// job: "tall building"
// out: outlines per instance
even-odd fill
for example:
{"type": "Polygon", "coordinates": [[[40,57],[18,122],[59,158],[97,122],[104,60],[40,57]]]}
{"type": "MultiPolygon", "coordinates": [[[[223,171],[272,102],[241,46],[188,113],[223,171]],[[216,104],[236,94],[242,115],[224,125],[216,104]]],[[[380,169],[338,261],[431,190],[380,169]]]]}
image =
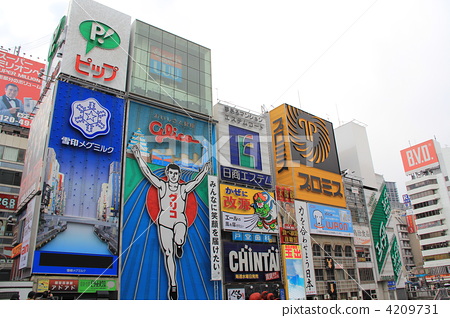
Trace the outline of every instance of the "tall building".
{"type": "Polygon", "coordinates": [[[359,275],[364,299],[405,299],[405,278],[406,274],[403,270],[402,261],[398,252],[398,243],[395,233],[386,183],[383,176],[375,173],[365,126],[359,122],[353,121],[340,126],[335,129],[336,140],[342,174],[347,177],[349,197],[347,203],[353,217],[361,221],[355,225],[360,234],[356,235],[354,239],[357,250],[359,275]],[[359,200],[360,208],[355,208],[355,200],[353,196],[360,196],[359,200]],[[363,217],[365,207],[367,212],[367,222],[363,217]],[[366,236],[365,244],[361,244],[364,240],[366,236]]]}
{"type": "Polygon", "coordinates": [[[428,274],[426,278],[429,286],[433,285],[438,286],[450,281],[450,241],[448,220],[450,219],[450,200],[449,193],[450,185],[447,165],[448,161],[448,149],[443,150],[437,140],[429,140],[402,150],[401,153],[405,174],[411,178],[406,184],[407,191],[420,243],[423,260],[423,266],[428,274]]]}

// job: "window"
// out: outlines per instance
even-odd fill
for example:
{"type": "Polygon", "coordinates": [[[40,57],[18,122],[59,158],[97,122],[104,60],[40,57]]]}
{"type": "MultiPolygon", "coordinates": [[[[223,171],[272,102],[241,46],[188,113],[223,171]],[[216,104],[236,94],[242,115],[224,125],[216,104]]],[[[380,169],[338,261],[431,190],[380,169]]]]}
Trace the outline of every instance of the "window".
{"type": "Polygon", "coordinates": [[[353,257],[353,252],[351,246],[345,246],[345,257],[353,257]]]}
{"type": "Polygon", "coordinates": [[[313,256],[321,256],[321,248],[319,244],[313,244],[313,256]]]}
{"type": "Polygon", "coordinates": [[[339,270],[335,270],[336,279],[339,280],[345,280],[345,275],[343,274],[345,274],[343,269],[337,269],[339,270]]]}
{"type": "Polygon", "coordinates": [[[342,257],[343,254],[342,250],[342,246],[340,245],[336,245],[335,248],[335,256],[338,257],[342,257]]]}
{"type": "Polygon", "coordinates": [[[331,270],[327,271],[327,280],[333,280],[337,279],[335,277],[335,272],[334,270],[331,270]]]}
{"type": "Polygon", "coordinates": [[[324,281],[324,274],[323,269],[315,269],[315,275],[316,281],[324,281]]]}
{"type": "Polygon", "coordinates": [[[440,210],[438,209],[434,210],[428,211],[422,213],[416,214],[416,219],[420,219],[426,217],[437,215],[441,214],[440,213],[440,210]]]}
{"type": "Polygon", "coordinates": [[[331,256],[332,250],[332,249],[331,245],[327,244],[323,246],[325,247],[324,248],[325,256],[331,256]]]}
{"type": "Polygon", "coordinates": [[[357,247],[356,249],[357,261],[360,262],[370,262],[371,260],[370,251],[368,247],[357,247]]]}
{"type": "Polygon", "coordinates": [[[8,170],[0,169],[0,183],[10,185],[20,186],[22,174],[22,172],[12,171],[8,170]]]}
{"type": "Polygon", "coordinates": [[[438,202],[438,200],[430,200],[428,201],[423,202],[416,204],[414,204],[413,207],[414,209],[418,209],[424,207],[430,206],[432,205],[436,205],[438,202]]]}
{"type": "Polygon", "coordinates": [[[357,281],[356,273],[355,269],[347,269],[347,279],[351,280],[355,280],[357,281]]]}
{"type": "Polygon", "coordinates": [[[366,281],[374,281],[374,276],[372,268],[360,268],[359,271],[360,280],[361,282],[366,281]]]}
{"type": "Polygon", "coordinates": [[[437,184],[437,180],[435,179],[432,179],[423,181],[407,186],[407,190],[412,190],[421,187],[426,186],[432,184],[437,184]]]}
{"type": "Polygon", "coordinates": [[[23,163],[24,162],[25,154],[25,150],[11,147],[4,146],[0,146],[0,159],[10,161],[23,163]]]}

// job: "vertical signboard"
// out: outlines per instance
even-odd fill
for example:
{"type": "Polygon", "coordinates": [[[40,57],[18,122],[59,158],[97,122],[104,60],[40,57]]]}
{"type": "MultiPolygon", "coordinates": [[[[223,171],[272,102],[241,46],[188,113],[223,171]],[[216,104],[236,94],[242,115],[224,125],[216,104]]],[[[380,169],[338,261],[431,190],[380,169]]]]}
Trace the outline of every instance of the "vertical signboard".
{"type": "MultiPolygon", "coordinates": [[[[208,247],[211,237],[209,206],[213,204],[209,194],[207,175],[212,172],[210,159],[214,149],[209,145],[214,144],[213,126],[209,123],[157,108],[130,102],[128,115],[127,150],[125,170],[124,211],[122,238],[122,278],[127,284],[122,284],[121,299],[214,299],[214,281],[211,281],[211,255],[208,247]]],[[[215,204],[214,209],[219,209],[215,204]]]]}
{"type": "Polygon", "coordinates": [[[266,122],[266,115],[258,115],[230,106],[219,103],[214,106],[214,116],[221,119],[217,125],[218,135],[222,137],[218,141],[218,154],[221,165],[220,172],[220,180],[236,183],[253,186],[260,188],[272,188],[271,139],[266,122]]]}
{"type": "Polygon", "coordinates": [[[23,127],[30,128],[31,121],[37,109],[36,104],[39,99],[42,81],[39,77],[39,74],[46,64],[41,63],[22,57],[5,52],[0,51],[0,91],[2,96],[0,98],[0,122],[23,127]]]}
{"type": "Polygon", "coordinates": [[[389,247],[388,236],[386,229],[389,220],[391,209],[387,192],[387,188],[384,184],[380,190],[381,192],[373,214],[370,221],[377,263],[379,273],[380,273],[384,265],[389,247]]]}
{"type": "Polygon", "coordinates": [[[210,213],[209,217],[210,235],[211,235],[210,240],[211,266],[211,280],[222,280],[222,262],[221,241],[220,218],[220,202],[219,195],[218,178],[215,176],[208,176],[209,209],[210,213]]]}
{"type": "Polygon", "coordinates": [[[333,128],[331,123],[287,104],[283,104],[270,112],[270,116],[273,144],[273,151],[275,155],[275,176],[278,184],[295,186],[295,198],[304,201],[314,202],[337,206],[346,207],[343,184],[338,160],[333,128]]]}
{"type": "Polygon", "coordinates": [[[390,255],[393,267],[395,282],[398,282],[398,280],[402,270],[402,264],[400,252],[398,244],[397,238],[395,235],[391,243],[390,255]]]}
{"type": "Polygon", "coordinates": [[[299,242],[301,247],[302,253],[303,262],[304,276],[306,295],[313,295],[317,294],[317,289],[313,261],[312,246],[310,229],[307,209],[306,202],[295,200],[295,209],[299,235],[299,242]]]}
{"type": "Polygon", "coordinates": [[[58,82],[47,152],[44,163],[40,224],[36,240],[36,249],[33,267],[33,273],[88,275],[102,273],[110,275],[117,275],[117,267],[119,223],[120,212],[116,203],[120,192],[120,164],[122,156],[122,135],[124,116],[124,100],[116,97],[63,82],[58,82]]]}
{"type": "Polygon", "coordinates": [[[287,284],[287,295],[286,299],[291,300],[306,300],[303,263],[301,246],[297,245],[282,245],[282,253],[284,261],[285,268],[284,272],[285,280],[287,284]]]}
{"type": "Polygon", "coordinates": [[[73,0],[70,5],[67,22],[67,28],[64,46],[63,57],[61,67],[61,72],[96,84],[123,91],[125,90],[127,70],[129,41],[131,24],[131,17],[94,1],[84,0],[73,0]]]}
{"type": "Polygon", "coordinates": [[[439,164],[439,159],[437,155],[433,139],[428,141],[421,143],[405,149],[401,150],[401,154],[404,170],[407,175],[423,170],[427,168],[437,167],[439,164]]]}
{"type": "Polygon", "coordinates": [[[223,226],[223,230],[236,230],[253,232],[272,233],[276,233],[278,230],[276,201],[274,200],[272,192],[251,189],[232,186],[231,185],[221,184],[220,191],[223,226]]]}
{"type": "Polygon", "coordinates": [[[297,223],[295,213],[293,189],[289,187],[284,187],[276,186],[276,195],[278,211],[278,221],[280,232],[280,240],[281,244],[299,244],[298,237],[297,223]]]}

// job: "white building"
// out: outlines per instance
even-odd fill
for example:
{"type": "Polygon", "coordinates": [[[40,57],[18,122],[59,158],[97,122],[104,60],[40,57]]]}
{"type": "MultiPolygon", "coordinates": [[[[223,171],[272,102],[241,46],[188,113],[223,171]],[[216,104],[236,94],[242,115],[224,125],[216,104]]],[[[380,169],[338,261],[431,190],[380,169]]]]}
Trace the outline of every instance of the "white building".
{"type": "Polygon", "coordinates": [[[450,240],[448,219],[450,219],[450,202],[449,191],[450,185],[446,163],[450,163],[450,152],[448,148],[442,149],[437,141],[433,140],[429,140],[420,144],[410,147],[401,151],[405,173],[412,179],[406,182],[407,193],[411,202],[411,206],[417,228],[417,233],[420,243],[424,263],[423,266],[428,272],[427,282],[432,285],[450,281],[450,249],[449,244],[450,240]]]}

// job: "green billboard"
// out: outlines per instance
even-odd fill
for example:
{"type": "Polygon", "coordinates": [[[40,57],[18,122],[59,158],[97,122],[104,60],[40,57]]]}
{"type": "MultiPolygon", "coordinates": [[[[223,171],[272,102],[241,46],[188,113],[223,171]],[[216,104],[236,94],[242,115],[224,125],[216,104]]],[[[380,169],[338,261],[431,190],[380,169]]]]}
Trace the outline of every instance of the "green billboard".
{"type": "Polygon", "coordinates": [[[378,268],[378,272],[380,273],[384,265],[389,247],[388,236],[386,231],[386,227],[388,223],[391,211],[391,209],[387,193],[386,185],[383,185],[381,191],[378,201],[373,214],[370,221],[376,257],[378,268]]]}

